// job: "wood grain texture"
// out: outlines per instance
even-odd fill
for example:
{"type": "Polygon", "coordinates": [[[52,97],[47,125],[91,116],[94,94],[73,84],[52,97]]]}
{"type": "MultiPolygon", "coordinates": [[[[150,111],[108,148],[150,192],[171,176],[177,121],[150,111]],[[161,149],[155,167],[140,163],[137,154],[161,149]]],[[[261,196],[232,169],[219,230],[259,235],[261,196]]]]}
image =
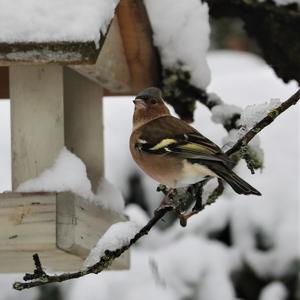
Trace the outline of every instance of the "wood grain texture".
{"type": "Polygon", "coordinates": [[[10,88],[11,110],[12,159],[12,187],[14,191],[19,184],[29,179],[37,177],[44,170],[52,166],[59,152],[64,147],[64,126],[63,103],[63,67],[56,65],[42,65],[38,66],[10,66],[10,88]]]}
{"type": "Polygon", "coordinates": [[[28,196],[19,194],[13,194],[8,197],[7,194],[0,194],[0,251],[27,251],[36,249],[45,250],[56,248],[56,195],[52,194],[32,196],[28,196]]]}
{"type": "MultiPolygon", "coordinates": [[[[94,247],[100,238],[111,225],[117,222],[127,220],[125,217],[117,213],[105,210],[91,203],[73,195],[69,193],[58,194],[57,208],[57,246],[61,249],[76,255],[84,259],[86,258],[90,251],[90,249],[94,247]]],[[[112,266],[113,269],[118,268],[123,268],[128,264],[129,254],[124,254],[112,266]]]]}
{"type": "Polygon", "coordinates": [[[97,186],[104,173],[103,127],[102,104],[103,89],[98,85],[74,71],[68,68],[64,68],[64,120],[65,142],[66,147],[75,154],[85,163],[87,170],[87,175],[91,181],[93,190],[96,191],[97,186]]]}
{"type": "MultiPolygon", "coordinates": [[[[112,223],[125,220],[124,216],[104,210],[85,200],[79,198],[70,193],[4,193],[0,195],[0,273],[23,272],[29,272],[33,270],[32,254],[39,253],[43,265],[53,272],[62,271],[66,272],[75,271],[81,269],[85,258],[89,254],[90,250],[97,242],[112,223]]],[[[111,267],[111,269],[123,269],[128,268],[129,260],[129,254],[123,254],[111,267]]]]}
{"type": "Polygon", "coordinates": [[[126,56],[130,70],[132,85],[131,93],[134,94],[147,87],[152,86],[157,86],[159,79],[160,69],[156,50],[153,45],[151,28],[145,8],[142,1],[136,0],[121,0],[117,8],[117,14],[120,27],[120,31],[122,38],[126,56]]]}

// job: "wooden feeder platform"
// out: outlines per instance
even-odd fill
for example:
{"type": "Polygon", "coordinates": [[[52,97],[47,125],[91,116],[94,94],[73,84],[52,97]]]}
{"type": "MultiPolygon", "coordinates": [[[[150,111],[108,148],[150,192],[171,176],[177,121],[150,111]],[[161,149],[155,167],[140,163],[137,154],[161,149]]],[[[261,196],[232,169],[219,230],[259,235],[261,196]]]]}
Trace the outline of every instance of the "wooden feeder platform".
{"type": "MultiPolygon", "coordinates": [[[[31,272],[33,269],[32,253],[38,252],[44,266],[49,267],[49,271],[62,271],[66,272],[75,271],[81,269],[84,261],[91,249],[104,233],[112,224],[121,220],[127,220],[124,216],[118,214],[110,211],[106,211],[92,204],[69,193],[1,193],[0,198],[0,264],[2,273],[9,272],[31,272]]],[[[113,269],[123,269],[128,267],[128,254],[124,254],[110,267],[113,269]]]]}

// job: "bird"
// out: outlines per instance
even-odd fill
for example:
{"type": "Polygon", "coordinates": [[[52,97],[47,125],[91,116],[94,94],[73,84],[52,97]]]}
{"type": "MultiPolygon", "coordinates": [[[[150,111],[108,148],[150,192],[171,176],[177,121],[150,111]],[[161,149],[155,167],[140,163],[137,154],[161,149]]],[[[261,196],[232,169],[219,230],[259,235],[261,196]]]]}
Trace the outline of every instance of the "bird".
{"type": "Polygon", "coordinates": [[[247,195],[251,194],[258,195],[262,194],[232,171],[234,163],[217,145],[203,135],[197,130],[184,121],[171,115],[169,110],[163,100],[161,90],[155,87],[149,87],[139,93],[133,101],[135,106],[133,117],[133,125],[131,135],[129,141],[130,152],[134,160],[142,170],[156,181],[172,189],[177,188],[187,187],[209,177],[216,177],[225,180],[232,188],[236,193],[247,195]]]}

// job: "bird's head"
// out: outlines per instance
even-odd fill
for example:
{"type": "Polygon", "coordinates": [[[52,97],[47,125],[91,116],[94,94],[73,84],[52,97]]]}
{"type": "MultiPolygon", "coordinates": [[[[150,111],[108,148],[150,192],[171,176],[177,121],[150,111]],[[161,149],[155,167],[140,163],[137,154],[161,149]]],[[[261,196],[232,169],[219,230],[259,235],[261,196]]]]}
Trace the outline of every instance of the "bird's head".
{"type": "Polygon", "coordinates": [[[133,125],[134,129],[143,125],[155,119],[166,115],[170,115],[170,113],[162,98],[161,91],[159,88],[151,87],[146,89],[139,93],[133,101],[135,105],[135,109],[133,117],[133,125]]]}

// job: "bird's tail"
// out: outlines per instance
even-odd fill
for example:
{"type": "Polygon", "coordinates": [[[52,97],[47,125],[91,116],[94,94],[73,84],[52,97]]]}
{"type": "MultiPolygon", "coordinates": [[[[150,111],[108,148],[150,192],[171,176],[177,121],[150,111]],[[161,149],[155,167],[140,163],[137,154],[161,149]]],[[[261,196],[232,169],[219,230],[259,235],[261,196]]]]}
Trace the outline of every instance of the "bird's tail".
{"type": "Polygon", "coordinates": [[[252,194],[261,196],[261,193],[241,178],[228,168],[222,167],[218,167],[220,168],[211,168],[214,172],[228,183],[234,190],[236,192],[239,194],[243,194],[247,195],[252,194]]]}

